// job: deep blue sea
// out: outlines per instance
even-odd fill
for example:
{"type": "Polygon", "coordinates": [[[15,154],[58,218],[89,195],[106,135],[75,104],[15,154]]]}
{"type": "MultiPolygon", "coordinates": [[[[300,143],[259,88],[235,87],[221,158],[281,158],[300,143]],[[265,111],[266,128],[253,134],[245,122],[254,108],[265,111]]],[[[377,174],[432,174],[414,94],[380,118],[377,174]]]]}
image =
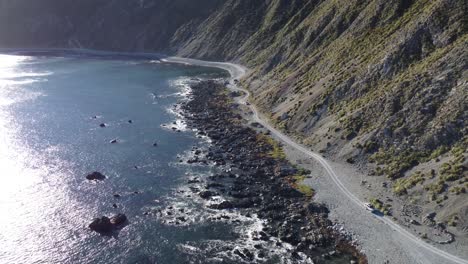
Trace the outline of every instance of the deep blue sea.
{"type": "MultiPolygon", "coordinates": [[[[210,142],[186,127],[178,108],[181,102],[190,99],[190,84],[201,79],[220,79],[229,77],[227,72],[217,69],[177,64],[168,64],[149,58],[125,56],[95,56],[63,53],[45,56],[29,52],[29,56],[0,55],[0,264],[61,263],[155,263],[163,264],[208,263],[245,263],[236,251],[248,250],[255,255],[254,263],[292,263],[291,254],[294,247],[276,240],[260,241],[253,235],[264,227],[264,222],[253,215],[240,213],[235,210],[221,211],[207,209],[207,203],[219,203],[224,197],[216,196],[209,202],[199,197],[197,192],[204,189],[204,179],[219,172],[222,168],[209,165],[189,165],[186,161],[194,156],[194,148],[208,149],[210,142]],[[130,223],[110,236],[99,235],[87,227],[95,217],[112,216],[119,213],[125,213],[130,223]],[[85,175],[98,170],[108,177],[102,182],[87,181],[85,175]],[[193,184],[193,178],[201,179],[200,183],[193,184]]],[[[310,259],[294,263],[312,263],[310,259]]]]}
{"type": "Polygon", "coordinates": [[[220,263],[226,260],[220,247],[226,241],[236,243],[237,235],[231,234],[236,227],[232,224],[207,222],[201,205],[188,194],[186,183],[190,177],[209,175],[214,169],[208,166],[190,166],[178,163],[180,158],[189,155],[193,146],[207,145],[206,139],[197,138],[194,132],[186,129],[173,108],[174,104],[187,98],[187,84],[195,78],[227,78],[227,73],[221,70],[183,65],[164,64],[157,61],[125,58],[121,59],[82,57],[37,57],[0,55],[0,263],[220,263]],[[131,223],[114,236],[102,236],[89,230],[88,225],[94,217],[125,213],[131,223]],[[190,218],[186,223],[177,224],[154,214],[146,214],[168,206],[188,211],[190,218]],[[105,181],[96,183],[85,180],[86,174],[97,170],[108,176],[105,181]],[[182,132],[172,131],[174,125],[182,132]],[[109,143],[117,138],[118,144],[109,143]],[[115,198],[113,194],[119,194],[122,198],[115,198]],[[107,127],[100,127],[103,122],[107,127]]]}

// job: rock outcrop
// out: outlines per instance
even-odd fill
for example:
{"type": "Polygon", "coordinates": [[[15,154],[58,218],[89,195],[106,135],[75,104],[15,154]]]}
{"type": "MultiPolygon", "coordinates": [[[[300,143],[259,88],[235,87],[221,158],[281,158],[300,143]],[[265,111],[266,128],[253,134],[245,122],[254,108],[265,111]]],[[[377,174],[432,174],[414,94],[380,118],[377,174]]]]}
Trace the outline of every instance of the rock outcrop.
{"type": "Polygon", "coordinates": [[[91,173],[87,175],[86,174],[86,179],[89,180],[102,181],[106,179],[106,176],[99,172],[95,172],[91,173]]]}
{"type": "Polygon", "coordinates": [[[112,232],[122,228],[128,222],[127,218],[125,214],[118,214],[110,218],[104,216],[100,218],[96,218],[89,224],[89,228],[94,231],[101,234],[108,234],[112,233],[112,232]]]}

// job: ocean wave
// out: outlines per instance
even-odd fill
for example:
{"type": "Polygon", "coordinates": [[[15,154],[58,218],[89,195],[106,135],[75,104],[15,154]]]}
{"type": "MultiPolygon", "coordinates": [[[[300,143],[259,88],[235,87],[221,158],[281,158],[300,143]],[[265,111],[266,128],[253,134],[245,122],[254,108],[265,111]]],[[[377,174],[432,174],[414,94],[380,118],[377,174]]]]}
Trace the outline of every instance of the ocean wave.
{"type": "Polygon", "coordinates": [[[173,87],[174,87],[180,91],[177,93],[176,94],[182,97],[186,97],[190,96],[192,91],[191,86],[192,85],[200,80],[198,79],[185,76],[184,76],[171,81],[170,82],[170,86],[173,87]]]}
{"type": "Polygon", "coordinates": [[[215,239],[208,239],[201,241],[186,242],[178,244],[178,250],[196,260],[204,261],[203,263],[254,263],[271,263],[272,259],[276,259],[275,263],[284,264],[306,264],[313,263],[311,259],[299,252],[300,259],[291,259],[291,255],[294,250],[293,246],[274,237],[262,238],[263,231],[266,226],[266,220],[260,219],[257,215],[246,210],[235,209],[231,210],[217,210],[209,208],[209,205],[222,202],[226,199],[220,194],[216,194],[207,200],[200,197],[198,192],[203,190],[211,173],[200,173],[188,172],[185,179],[193,183],[181,185],[173,191],[173,194],[158,202],[158,206],[150,207],[150,211],[157,216],[158,220],[164,225],[197,228],[207,228],[214,225],[226,225],[226,233],[233,234],[231,238],[215,239]]]}

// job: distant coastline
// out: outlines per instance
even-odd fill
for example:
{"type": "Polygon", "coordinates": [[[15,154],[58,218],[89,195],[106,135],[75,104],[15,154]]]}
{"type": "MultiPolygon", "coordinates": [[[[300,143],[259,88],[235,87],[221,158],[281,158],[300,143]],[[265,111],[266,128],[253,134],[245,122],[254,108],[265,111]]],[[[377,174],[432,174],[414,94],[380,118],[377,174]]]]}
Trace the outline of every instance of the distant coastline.
{"type": "Polygon", "coordinates": [[[49,48],[0,48],[0,54],[31,56],[68,56],[79,57],[83,56],[90,57],[95,57],[101,59],[140,59],[144,60],[148,59],[159,60],[168,57],[168,56],[162,54],[156,53],[123,52],[101,50],[83,49],[49,48]]]}

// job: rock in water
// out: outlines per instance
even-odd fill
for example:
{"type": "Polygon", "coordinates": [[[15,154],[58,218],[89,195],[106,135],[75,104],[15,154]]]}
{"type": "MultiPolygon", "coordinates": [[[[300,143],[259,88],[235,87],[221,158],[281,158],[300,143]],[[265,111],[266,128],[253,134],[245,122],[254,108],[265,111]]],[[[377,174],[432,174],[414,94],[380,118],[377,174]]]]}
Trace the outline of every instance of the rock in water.
{"type": "Polygon", "coordinates": [[[106,177],[106,176],[99,172],[94,172],[92,173],[87,175],[86,178],[86,179],[91,180],[97,180],[101,181],[107,178],[106,177]]]}
{"type": "Polygon", "coordinates": [[[208,199],[213,196],[216,195],[214,192],[208,191],[203,191],[199,193],[199,196],[204,199],[208,199]]]}
{"type": "Polygon", "coordinates": [[[96,232],[101,233],[109,233],[113,230],[113,226],[109,218],[104,216],[103,217],[94,219],[89,226],[90,229],[96,232]]]}
{"type": "Polygon", "coordinates": [[[115,226],[118,226],[124,224],[127,220],[127,218],[125,214],[118,214],[110,218],[110,223],[115,226]]]}
{"type": "Polygon", "coordinates": [[[232,203],[229,201],[224,201],[218,204],[213,204],[209,206],[209,208],[214,209],[220,210],[231,209],[234,207],[232,203]]]}

